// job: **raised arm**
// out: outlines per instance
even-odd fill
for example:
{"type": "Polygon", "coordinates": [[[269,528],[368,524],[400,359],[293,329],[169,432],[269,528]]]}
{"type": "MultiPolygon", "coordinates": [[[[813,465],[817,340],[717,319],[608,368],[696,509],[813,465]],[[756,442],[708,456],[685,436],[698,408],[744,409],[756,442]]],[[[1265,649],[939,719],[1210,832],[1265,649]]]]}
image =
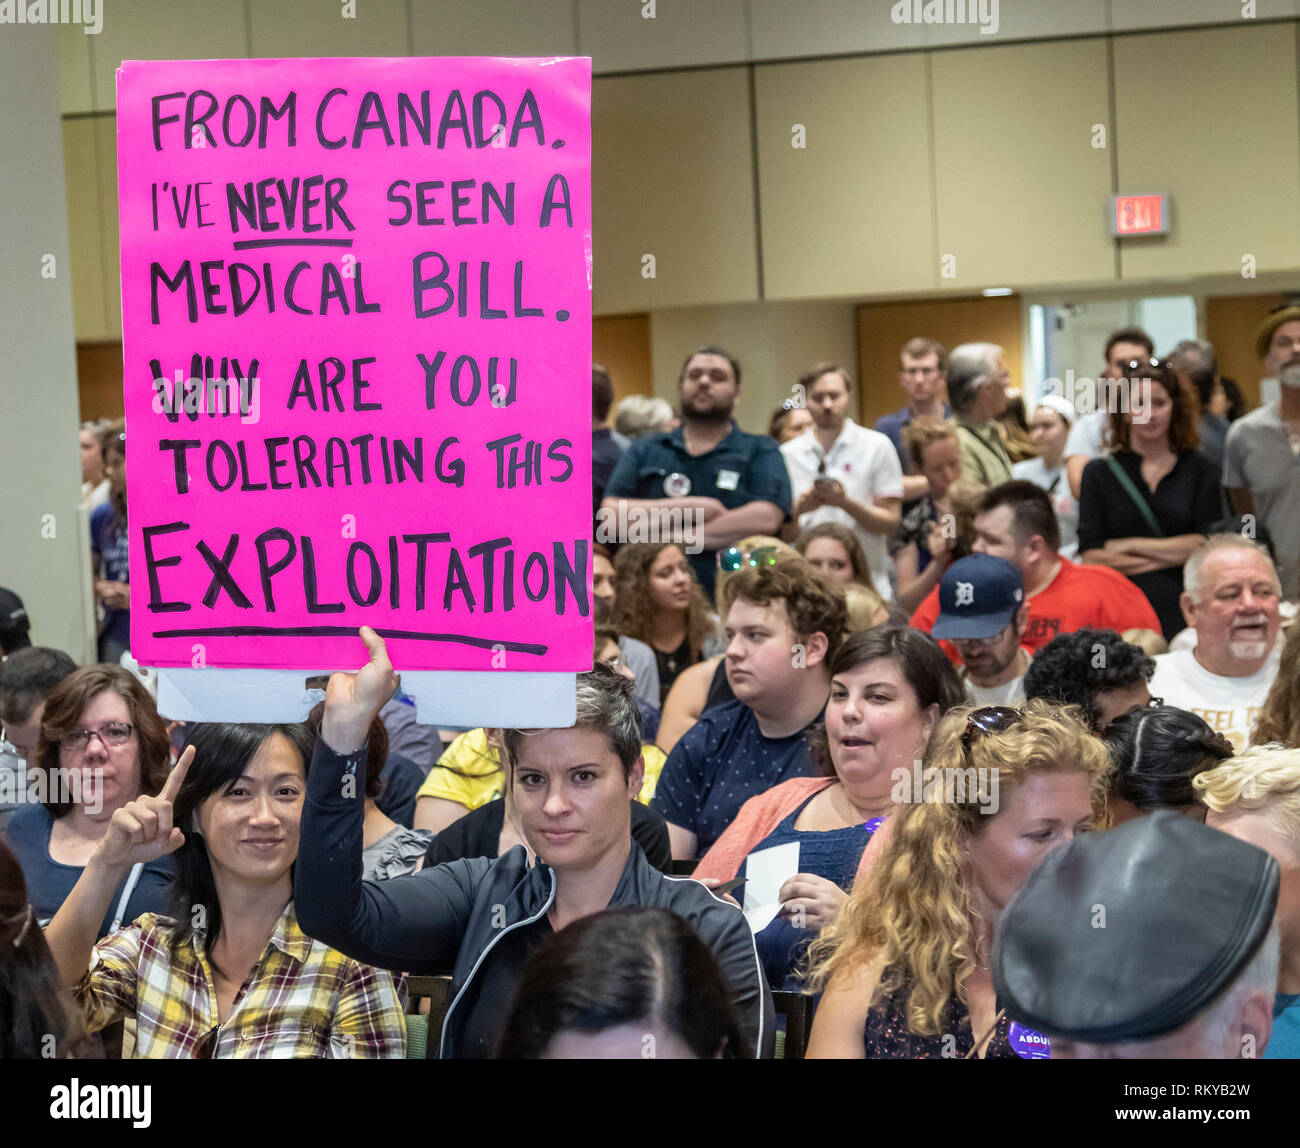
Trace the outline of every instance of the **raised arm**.
{"type": "Polygon", "coordinates": [[[334,673],[329,681],[321,730],[309,772],[295,872],[295,911],[304,932],[360,962],[382,968],[423,973],[443,973],[454,960],[473,906],[474,890],[490,863],[482,859],[456,862],[382,882],[362,881],[362,829],[364,817],[364,747],[370,723],[399,685],[382,639],[368,626],[360,630],[371,660],[356,674],[334,673]]]}
{"type": "Polygon", "coordinates": [[[115,894],[129,870],[137,863],[147,864],[181,847],[185,835],[172,825],[173,803],[194,757],[194,747],[187,747],[157,797],[141,796],[114,813],[108,827],[74,887],[45,930],[45,938],[54,957],[63,985],[76,988],[86,973],[100,927],[115,894]]]}

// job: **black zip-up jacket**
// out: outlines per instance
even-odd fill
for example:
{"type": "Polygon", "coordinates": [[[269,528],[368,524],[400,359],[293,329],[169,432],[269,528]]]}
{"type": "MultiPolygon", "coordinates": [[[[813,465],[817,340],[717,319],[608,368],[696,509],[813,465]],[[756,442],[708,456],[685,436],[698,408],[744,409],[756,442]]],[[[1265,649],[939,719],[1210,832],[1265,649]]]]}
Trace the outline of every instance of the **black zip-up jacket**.
{"type": "MultiPolygon", "coordinates": [[[[308,778],[295,871],[294,907],[304,932],[356,960],[384,969],[430,975],[452,972],[451,996],[436,1054],[443,1058],[490,1058],[503,1032],[526,959],[552,931],[547,915],[555,897],[556,874],[545,864],[530,865],[525,848],[517,846],[498,859],[463,859],[383,882],[362,880],[363,785],[347,786],[356,796],[344,796],[344,775],[364,769],[364,747],[344,758],[318,738],[308,778]]],[[[713,953],[731,990],[741,1027],[760,1055],[770,1055],[775,1027],[772,1002],[748,925],[739,909],[691,879],[665,876],[650,865],[640,847],[629,838],[630,854],[609,906],[665,907],[691,924],[713,953]]]]}

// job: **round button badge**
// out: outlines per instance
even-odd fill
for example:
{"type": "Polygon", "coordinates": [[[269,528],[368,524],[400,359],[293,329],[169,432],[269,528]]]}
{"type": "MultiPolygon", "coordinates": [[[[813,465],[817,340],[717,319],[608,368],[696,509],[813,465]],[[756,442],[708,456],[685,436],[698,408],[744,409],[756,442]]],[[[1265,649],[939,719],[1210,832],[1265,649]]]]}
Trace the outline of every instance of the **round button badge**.
{"type": "Polygon", "coordinates": [[[689,494],[691,489],[691,480],[685,475],[677,471],[666,476],[663,483],[664,494],[669,498],[683,497],[689,494]]]}
{"type": "Polygon", "coordinates": [[[1013,1020],[1009,1027],[1009,1042],[1018,1056],[1024,1059],[1051,1059],[1050,1040],[1044,1035],[1013,1020]]]}

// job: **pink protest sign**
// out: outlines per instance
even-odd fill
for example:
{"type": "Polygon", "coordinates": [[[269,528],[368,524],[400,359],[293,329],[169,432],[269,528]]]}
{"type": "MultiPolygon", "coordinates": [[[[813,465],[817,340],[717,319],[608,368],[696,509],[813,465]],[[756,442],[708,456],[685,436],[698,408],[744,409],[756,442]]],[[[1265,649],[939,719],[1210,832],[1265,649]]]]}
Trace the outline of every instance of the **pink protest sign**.
{"type": "Polygon", "coordinates": [[[398,669],[577,671],[591,665],[589,372],[591,356],[589,59],[426,58],[124,62],[117,76],[132,652],[143,665],[322,669],[356,663],[358,625],[369,624],[385,636],[398,669]]]}

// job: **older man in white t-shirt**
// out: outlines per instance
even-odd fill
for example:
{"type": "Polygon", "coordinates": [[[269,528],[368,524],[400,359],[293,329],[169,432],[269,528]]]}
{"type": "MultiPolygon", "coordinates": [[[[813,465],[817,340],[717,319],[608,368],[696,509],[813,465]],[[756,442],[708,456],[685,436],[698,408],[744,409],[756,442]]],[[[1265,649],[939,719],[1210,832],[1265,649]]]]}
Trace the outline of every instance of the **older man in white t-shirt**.
{"type": "Polygon", "coordinates": [[[826,522],[839,523],[853,529],[866,555],[874,588],[887,602],[893,598],[887,542],[899,526],[904,482],[898,456],[890,440],[881,433],[859,425],[847,416],[852,383],[846,369],[834,364],[818,364],[800,379],[814,423],[810,429],[780,447],[790,479],[795,521],[786,528],[787,541],[793,541],[801,531],[826,522]]]}
{"type": "Polygon", "coordinates": [[[1280,581],[1266,548],[1237,534],[1213,535],[1192,554],[1185,566],[1181,605],[1187,624],[1197,630],[1196,648],[1179,650],[1155,657],[1156,667],[1149,690],[1170,704],[1193,712],[1230,740],[1238,751],[1244,748],[1278,671],[1280,618],[1279,609],[1280,581]]]}

